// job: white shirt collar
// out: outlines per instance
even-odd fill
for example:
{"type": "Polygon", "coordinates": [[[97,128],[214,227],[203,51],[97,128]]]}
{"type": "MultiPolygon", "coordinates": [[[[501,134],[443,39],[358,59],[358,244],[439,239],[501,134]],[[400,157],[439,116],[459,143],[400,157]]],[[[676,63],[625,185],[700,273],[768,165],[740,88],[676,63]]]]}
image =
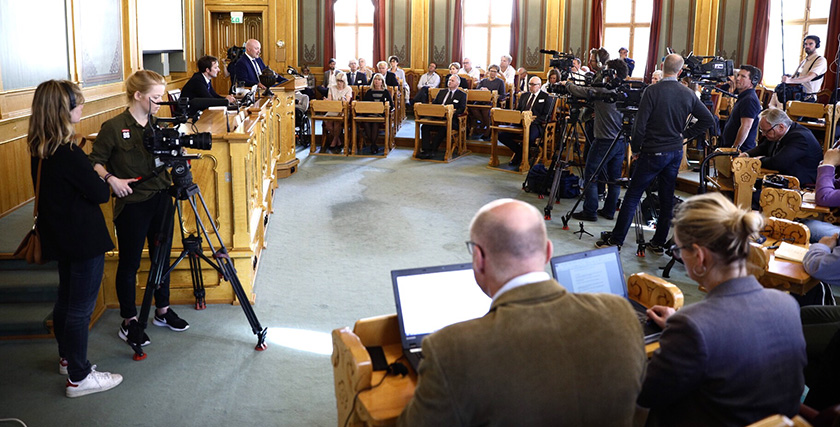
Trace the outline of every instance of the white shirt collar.
{"type": "Polygon", "coordinates": [[[211,80],[211,79],[207,77],[204,73],[201,73],[202,77],[204,78],[205,82],[209,84],[211,80]]]}
{"type": "Polygon", "coordinates": [[[504,293],[513,289],[530,284],[549,280],[550,276],[544,271],[540,272],[531,272],[513,278],[503,285],[492,298],[493,303],[504,293]]]}

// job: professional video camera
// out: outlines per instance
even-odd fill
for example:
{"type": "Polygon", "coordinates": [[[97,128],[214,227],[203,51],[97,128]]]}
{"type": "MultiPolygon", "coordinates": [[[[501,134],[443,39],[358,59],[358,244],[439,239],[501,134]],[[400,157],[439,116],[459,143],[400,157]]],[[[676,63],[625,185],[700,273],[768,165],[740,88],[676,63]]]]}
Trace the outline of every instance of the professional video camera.
{"type": "Polygon", "coordinates": [[[688,56],[683,58],[685,64],[680,77],[688,76],[693,81],[698,83],[713,82],[725,82],[730,77],[734,75],[734,64],[732,60],[727,60],[718,56],[696,56],[691,53],[688,56]]]}
{"type": "MultiPolygon", "coordinates": [[[[560,76],[558,82],[548,85],[546,90],[549,94],[562,95],[567,95],[568,92],[562,82],[568,79],[572,72],[574,55],[570,53],[563,53],[553,50],[540,49],[540,52],[552,56],[549,63],[550,67],[551,67],[558,71],[560,76]]],[[[580,82],[581,85],[587,85],[591,84],[591,80],[587,82],[580,82]]]]}
{"type": "MultiPolygon", "coordinates": [[[[180,125],[188,122],[189,118],[186,113],[190,108],[189,101],[185,100],[180,107],[181,114],[171,118],[156,118],[149,114],[149,120],[143,134],[143,142],[145,149],[165,163],[171,159],[190,159],[196,157],[182,154],[181,148],[192,148],[200,150],[210,150],[212,145],[212,137],[210,132],[199,132],[191,134],[186,134],[179,130],[180,125]]],[[[170,104],[162,102],[158,105],[170,104]]]]}

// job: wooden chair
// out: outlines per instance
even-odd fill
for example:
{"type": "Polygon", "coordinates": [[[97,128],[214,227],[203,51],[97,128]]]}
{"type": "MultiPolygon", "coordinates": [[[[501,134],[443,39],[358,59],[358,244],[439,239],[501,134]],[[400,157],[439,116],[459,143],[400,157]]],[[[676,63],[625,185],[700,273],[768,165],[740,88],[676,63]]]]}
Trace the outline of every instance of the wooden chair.
{"type": "Polygon", "coordinates": [[[782,241],[794,244],[805,245],[809,244],[810,238],[810,230],[805,224],[787,219],[774,217],[766,217],[766,223],[762,233],[771,243],[782,241]]]}
{"type": "Polygon", "coordinates": [[[388,88],[394,103],[395,109],[395,120],[393,123],[397,131],[400,128],[406,116],[405,108],[405,101],[403,88],[402,84],[402,80],[398,78],[400,85],[396,87],[392,86],[388,88]]]}
{"type": "Polygon", "coordinates": [[[440,91],[446,89],[444,88],[432,88],[430,89],[429,90],[429,98],[428,103],[431,103],[437,96],[440,91]]]}
{"type": "Polygon", "coordinates": [[[805,419],[798,415],[791,419],[784,415],[776,414],[751,424],[746,427],[811,427],[811,424],[806,421],[805,419]]]}
{"type": "Polygon", "coordinates": [[[628,297],[648,308],[657,305],[667,306],[676,309],[680,309],[684,304],[684,297],[682,292],[678,287],[667,281],[657,276],[642,272],[631,275],[627,281],[628,297]]]}
{"type": "Polygon", "coordinates": [[[502,104],[508,109],[514,109],[516,105],[512,102],[514,102],[514,87],[513,83],[509,83],[505,82],[505,92],[507,96],[505,102],[502,104]]]}
{"type": "MultiPolygon", "coordinates": [[[[770,260],[770,256],[767,248],[755,242],[750,242],[750,250],[747,259],[747,270],[748,274],[753,275],[760,283],[766,271],[770,260]]],[[[700,290],[706,292],[705,288],[699,287],[700,290]]]]}
{"type": "Polygon", "coordinates": [[[459,76],[460,77],[462,81],[467,81],[467,89],[472,89],[476,86],[476,81],[471,77],[467,74],[463,73],[460,73],[459,76]]]}
{"type": "MultiPolygon", "coordinates": [[[[752,197],[756,180],[761,176],[761,163],[759,159],[754,158],[719,156],[714,159],[716,175],[708,178],[709,183],[720,191],[733,193],[733,200],[736,205],[743,209],[751,210],[752,197]]],[[[728,151],[734,151],[734,148],[729,147],[716,149],[717,152],[728,151]]]]}
{"type": "Polygon", "coordinates": [[[551,112],[546,123],[541,137],[537,139],[537,144],[541,152],[536,157],[535,163],[541,162],[547,166],[550,164],[556,141],[556,134],[558,107],[559,102],[557,97],[551,96],[549,98],[551,112]]]}
{"type": "MultiPolygon", "coordinates": [[[[344,155],[347,155],[348,129],[348,105],[345,101],[329,100],[310,100],[310,110],[309,112],[311,128],[314,132],[315,126],[315,121],[319,119],[322,123],[331,122],[341,122],[343,131],[342,144],[345,146],[344,155]]],[[[325,125],[323,127],[320,152],[316,152],[316,144],[314,140],[310,146],[310,154],[330,154],[325,151],[326,144],[328,137],[325,125]]]]}
{"type": "Polygon", "coordinates": [[[760,102],[762,109],[766,109],[768,106],[774,92],[773,90],[767,89],[763,84],[758,84],[755,89],[756,94],[760,102]]]}
{"type": "Polygon", "coordinates": [[[365,94],[370,88],[368,85],[357,85],[355,86],[351,86],[351,87],[353,91],[353,99],[361,101],[363,98],[365,94]]]}
{"type": "MultiPolygon", "coordinates": [[[[535,119],[530,111],[522,111],[494,108],[491,111],[491,119],[490,123],[491,135],[491,157],[488,166],[496,168],[499,164],[497,149],[499,132],[508,132],[521,135],[523,139],[522,146],[522,160],[518,169],[510,172],[522,173],[526,173],[530,170],[529,157],[529,135],[531,123],[535,119]]],[[[507,171],[507,169],[500,169],[507,171]]]]}
{"type": "Polygon", "coordinates": [[[454,116],[454,108],[452,105],[430,104],[422,104],[418,103],[414,105],[415,127],[415,142],[414,151],[412,158],[419,160],[417,157],[420,151],[421,145],[420,131],[421,125],[443,126],[446,131],[446,136],[445,140],[446,146],[443,162],[448,162],[452,160],[455,149],[457,149],[459,157],[467,153],[466,146],[466,113],[459,116],[454,116]],[[458,129],[452,129],[452,124],[455,119],[459,124],[458,129]]]}
{"type": "Polygon", "coordinates": [[[175,89],[167,92],[169,102],[173,102],[177,104],[173,105],[170,105],[170,113],[172,117],[174,117],[180,114],[180,109],[177,103],[180,99],[181,91],[180,89],[175,89]]]}
{"type": "Polygon", "coordinates": [[[831,133],[827,130],[831,129],[830,124],[834,115],[831,112],[832,106],[827,106],[823,104],[794,101],[788,101],[786,105],[786,112],[790,118],[805,127],[815,132],[815,136],[821,132],[823,137],[823,150],[826,151],[832,146],[831,133]],[[801,118],[816,119],[822,119],[822,122],[800,121],[801,118]]]}
{"type": "Polygon", "coordinates": [[[797,219],[802,203],[802,196],[799,191],[788,189],[774,188],[764,187],[761,192],[760,199],[760,203],[763,214],[767,217],[774,217],[792,220],[797,219]]]}
{"type": "Polygon", "coordinates": [[[384,149],[383,153],[386,158],[390,151],[394,146],[394,135],[393,122],[395,113],[393,108],[389,110],[387,102],[363,101],[353,101],[351,106],[352,116],[352,139],[350,155],[356,155],[361,151],[358,142],[358,123],[368,123],[375,122],[382,123],[385,132],[384,149]]]}
{"type": "MultiPolygon", "coordinates": [[[[474,89],[472,90],[467,90],[467,106],[468,110],[489,110],[496,107],[498,103],[498,91],[489,91],[478,89],[474,89]]],[[[471,114],[468,120],[470,129],[474,128],[477,125],[474,118],[471,114]]]]}

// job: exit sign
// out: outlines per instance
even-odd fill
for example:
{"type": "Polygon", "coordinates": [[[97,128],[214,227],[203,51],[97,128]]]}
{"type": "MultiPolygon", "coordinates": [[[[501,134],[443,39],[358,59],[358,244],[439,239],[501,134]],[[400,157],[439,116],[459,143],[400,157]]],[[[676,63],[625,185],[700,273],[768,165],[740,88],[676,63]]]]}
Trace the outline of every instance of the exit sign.
{"type": "Polygon", "coordinates": [[[242,24],[243,22],[243,12],[232,12],[230,13],[231,17],[231,23],[234,24],[242,24]]]}

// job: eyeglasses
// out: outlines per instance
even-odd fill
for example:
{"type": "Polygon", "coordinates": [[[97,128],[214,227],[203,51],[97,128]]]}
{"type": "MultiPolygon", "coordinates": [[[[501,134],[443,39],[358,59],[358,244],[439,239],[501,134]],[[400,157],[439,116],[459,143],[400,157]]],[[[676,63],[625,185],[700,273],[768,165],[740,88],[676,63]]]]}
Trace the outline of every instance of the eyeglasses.
{"type": "Polygon", "coordinates": [[[769,128],[766,130],[762,130],[759,125],[759,127],[758,129],[760,133],[765,134],[769,133],[771,131],[777,126],[780,124],[778,123],[774,125],[773,125],[769,128]]]}
{"type": "Polygon", "coordinates": [[[472,256],[474,252],[474,248],[478,248],[479,250],[483,252],[483,249],[476,243],[472,241],[466,241],[465,243],[467,247],[468,253],[472,256]]]}
{"type": "Polygon", "coordinates": [[[672,256],[677,260],[682,260],[681,254],[681,250],[689,247],[685,246],[679,246],[675,244],[673,244],[670,248],[669,250],[672,256]]]}
{"type": "Polygon", "coordinates": [[[540,86],[540,83],[529,83],[529,86],[540,86]]]}

